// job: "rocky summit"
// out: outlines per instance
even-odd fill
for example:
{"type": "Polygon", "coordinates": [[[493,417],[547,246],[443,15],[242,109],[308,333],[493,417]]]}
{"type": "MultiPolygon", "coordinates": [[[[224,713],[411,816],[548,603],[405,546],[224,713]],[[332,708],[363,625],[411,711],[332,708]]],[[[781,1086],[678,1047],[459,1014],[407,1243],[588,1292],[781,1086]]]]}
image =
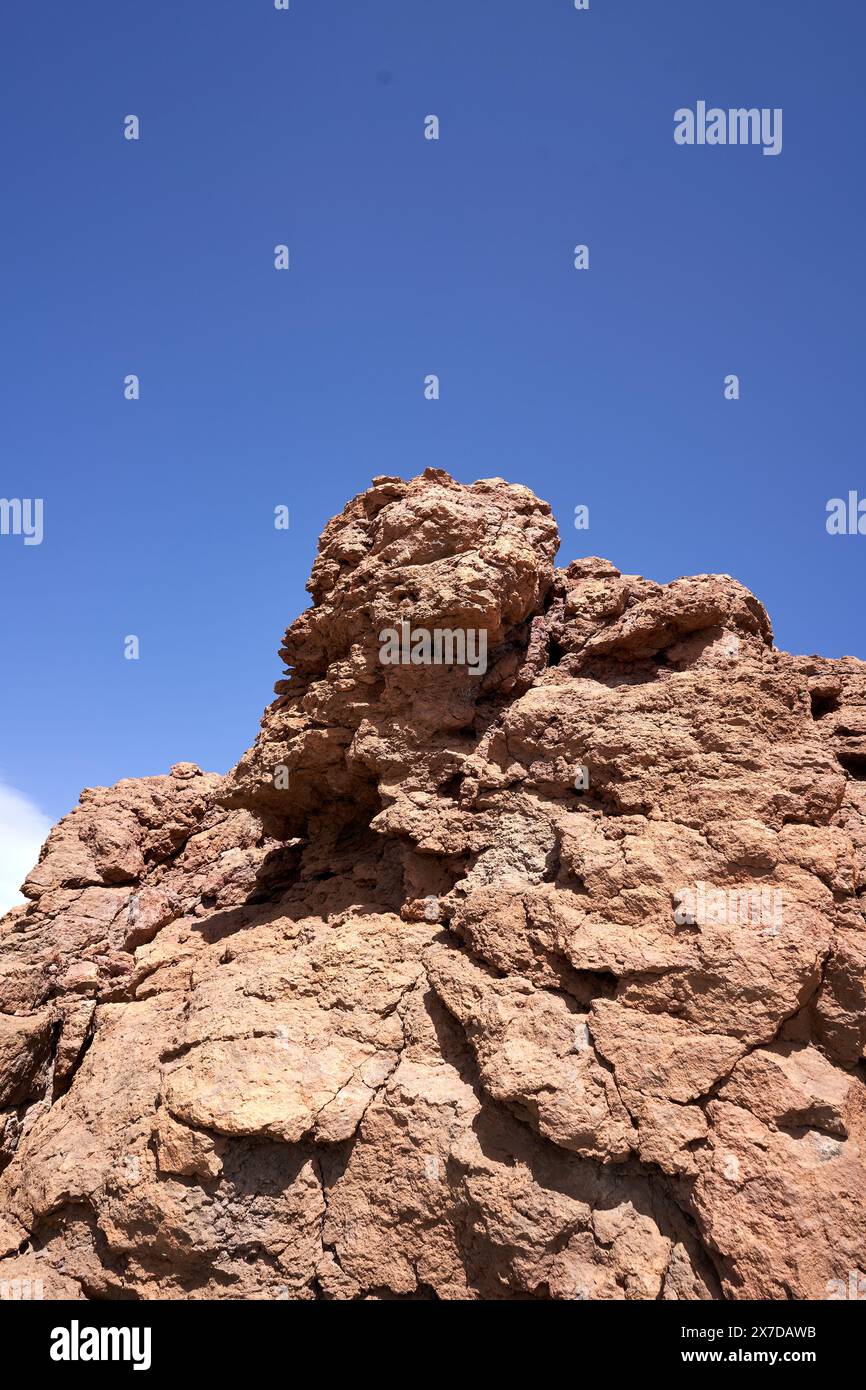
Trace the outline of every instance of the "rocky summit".
{"type": "Polygon", "coordinates": [[[780,653],[762,604],[729,575],[698,575],[661,586],[592,557],[554,568],[559,536],[549,508],[526,488],[491,478],[466,487],[431,469],[411,482],[381,476],[325,527],[309,586],[314,604],[288,628],[280,653],[287,667],[254,745],[226,778],[180,763],[167,774],[90,789],[51,833],[17,907],[0,924],[0,1283],[36,1282],[47,1299],[793,1299],[842,1297],[866,1272],[866,898],[866,663],[780,653]]]}

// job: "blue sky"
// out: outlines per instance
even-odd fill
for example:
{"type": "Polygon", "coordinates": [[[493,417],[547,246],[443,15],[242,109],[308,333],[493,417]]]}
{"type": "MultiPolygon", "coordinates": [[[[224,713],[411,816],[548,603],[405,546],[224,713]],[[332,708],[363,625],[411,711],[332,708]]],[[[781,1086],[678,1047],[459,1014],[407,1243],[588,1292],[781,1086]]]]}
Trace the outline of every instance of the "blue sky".
{"type": "Polygon", "coordinates": [[[865,6],[858,0],[593,0],[585,13],[563,0],[296,0],[282,13],[268,0],[150,0],[145,4],[44,2],[7,9],[0,97],[4,156],[0,496],[44,498],[44,544],[0,536],[0,779],[54,819],[74,805],[81,787],[164,771],[181,758],[223,772],[252,740],[280,668],[276,652],[283,628],[308,602],[304,587],[322,524],[378,472],[410,476],[433,464],[466,481],[495,474],[527,484],[552,504],[562,531],[561,563],[590,552],[662,582],[690,572],[729,571],[767,603],[780,647],[866,657],[863,592],[866,537],[828,537],[826,500],[866,486],[863,403],[865,6]],[[702,99],[719,106],[782,107],[785,145],[776,159],[752,147],[682,148],[673,143],[674,111],[702,99]],[[290,245],[291,270],[273,269],[275,244],[290,245]],[[425,374],[441,376],[441,400],[424,400],[425,374]],[[123,400],[126,374],[140,375],[141,400],[123,400]],[[590,270],[574,271],[574,244],[590,246],[590,270]],[[140,116],[141,140],[123,140],[125,115],[140,116]],[[574,531],[575,505],[590,506],[590,531],[574,531]],[[290,507],[290,531],[273,530],[275,505],[290,507]],[[426,114],[441,119],[439,142],[422,138],[426,114]],[[723,399],[727,374],[740,375],[741,400],[723,399]],[[140,637],[141,660],[123,659],[125,635],[140,637]]]}

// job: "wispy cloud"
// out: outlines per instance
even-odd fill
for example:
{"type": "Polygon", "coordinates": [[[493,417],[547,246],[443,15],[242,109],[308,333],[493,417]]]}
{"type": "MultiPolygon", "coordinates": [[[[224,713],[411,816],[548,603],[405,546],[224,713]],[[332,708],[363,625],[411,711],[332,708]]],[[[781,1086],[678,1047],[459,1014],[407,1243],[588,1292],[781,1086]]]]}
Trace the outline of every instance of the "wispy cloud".
{"type": "Polygon", "coordinates": [[[0,781],[0,915],[24,900],[19,892],[20,884],[37,862],[40,849],[51,827],[51,821],[23,794],[0,781]]]}

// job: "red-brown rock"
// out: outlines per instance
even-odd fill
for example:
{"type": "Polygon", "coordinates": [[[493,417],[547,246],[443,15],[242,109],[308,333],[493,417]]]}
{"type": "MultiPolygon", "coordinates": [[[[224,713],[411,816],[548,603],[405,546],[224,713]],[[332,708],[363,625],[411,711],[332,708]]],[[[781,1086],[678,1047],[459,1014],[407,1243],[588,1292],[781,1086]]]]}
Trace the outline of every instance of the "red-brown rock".
{"type": "Polygon", "coordinates": [[[866,919],[866,663],[779,653],[762,605],[731,577],[703,575],[660,586],[589,557],[556,571],[557,532],[547,505],[496,478],[466,487],[431,469],[411,482],[381,477],[325,528],[310,584],[314,605],[288,629],[281,653],[289,668],[253,747],[225,779],[180,763],[167,775],[91,790],[52,833],[24,889],[29,901],[0,923],[0,1280],[41,1279],[45,1298],[823,1299],[866,1267],[866,919]],[[485,634],[484,665],[382,663],[383,631],[409,628],[485,634]]]}

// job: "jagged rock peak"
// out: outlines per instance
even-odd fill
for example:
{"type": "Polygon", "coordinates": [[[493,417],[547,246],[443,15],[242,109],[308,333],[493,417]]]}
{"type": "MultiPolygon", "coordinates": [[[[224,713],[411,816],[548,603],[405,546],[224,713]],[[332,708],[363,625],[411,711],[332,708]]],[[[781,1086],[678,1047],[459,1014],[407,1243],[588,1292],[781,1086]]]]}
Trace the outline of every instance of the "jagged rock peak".
{"type": "Polygon", "coordinates": [[[46,1298],[832,1298],[866,1267],[864,1052],[866,1045],[866,664],[779,653],[762,605],[730,576],[700,575],[660,586],[591,557],[554,569],[558,535],[548,507],[527,489],[494,478],[466,486],[430,469],[412,481],[380,477],[325,527],[309,586],[314,605],[288,628],[280,655],[288,666],[253,747],[225,779],[181,763],[168,774],[90,790],[51,834],[24,888],[29,900],[0,923],[0,1280],[39,1278],[46,1298]]]}

